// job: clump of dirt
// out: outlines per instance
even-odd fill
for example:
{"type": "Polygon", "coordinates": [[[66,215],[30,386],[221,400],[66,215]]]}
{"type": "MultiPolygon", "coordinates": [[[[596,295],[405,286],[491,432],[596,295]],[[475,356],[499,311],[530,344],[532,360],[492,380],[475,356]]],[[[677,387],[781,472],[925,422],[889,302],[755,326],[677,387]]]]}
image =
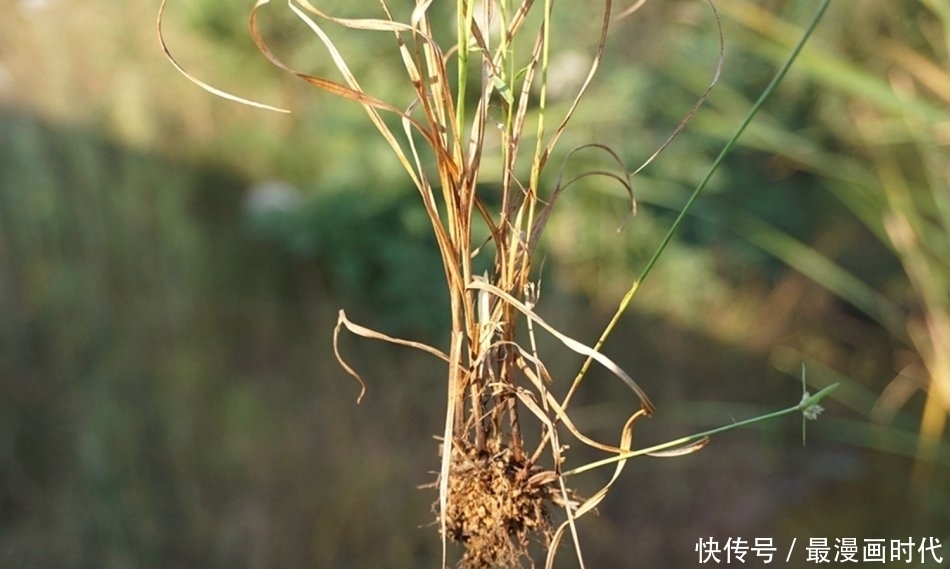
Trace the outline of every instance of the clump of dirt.
{"type": "Polygon", "coordinates": [[[532,542],[548,547],[552,534],[552,526],[547,507],[560,497],[555,474],[515,460],[510,449],[478,450],[474,446],[464,447],[454,446],[448,488],[446,520],[447,539],[463,544],[466,552],[458,564],[461,569],[485,569],[493,567],[522,567],[522,560],[529,560],[528,547],[532,542]]]}

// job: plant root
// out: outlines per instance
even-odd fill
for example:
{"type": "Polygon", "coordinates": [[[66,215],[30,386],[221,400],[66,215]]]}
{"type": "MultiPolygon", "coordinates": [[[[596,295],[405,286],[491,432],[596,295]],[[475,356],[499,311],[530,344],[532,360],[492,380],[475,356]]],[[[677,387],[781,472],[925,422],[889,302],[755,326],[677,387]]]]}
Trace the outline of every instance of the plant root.
{"type": "MultiPolygon", "coordinates": [[[[496,439],[489,443],[489,451],[460,441],[453,445],[446,517],[447,539],[464,545],[465,553],[457,565],[462,569],[485,569],[493,567],[521,567],[524,560],[530,561],[529,547],[533,542],[548,548],[553,532],[547,505],[560,499],[556,474],[532,466],[524,460],[516,460],[510,447],[504,446],[496,439]]],[[[434,507],[437,513],[438,503],[434,507]]]]}

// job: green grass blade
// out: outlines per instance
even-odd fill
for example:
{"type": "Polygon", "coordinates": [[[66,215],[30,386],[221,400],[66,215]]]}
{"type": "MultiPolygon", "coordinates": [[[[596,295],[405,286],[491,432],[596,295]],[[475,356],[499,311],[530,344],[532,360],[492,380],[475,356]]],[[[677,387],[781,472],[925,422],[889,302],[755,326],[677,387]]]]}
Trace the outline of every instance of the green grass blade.
{"type": "MultiPolygon", "coordinates": [[[[823,0],[817,11],[788,56],[723,148],[710,167],[706,175],[692,193],[654,253],[645,266],[638,279],[633,282],[630,288],[621,301],[613,317],[604,330],[594,347],[594,351],[599,351],[625,312],[643,281],[649,274],[699,197],[728,154],[756,115],[783,79],[817,26],[830,4],[830,0],[823,0]]],[[[594,360],[589,357],[581,367],[564,402],[565,407],[594,360]]]]}

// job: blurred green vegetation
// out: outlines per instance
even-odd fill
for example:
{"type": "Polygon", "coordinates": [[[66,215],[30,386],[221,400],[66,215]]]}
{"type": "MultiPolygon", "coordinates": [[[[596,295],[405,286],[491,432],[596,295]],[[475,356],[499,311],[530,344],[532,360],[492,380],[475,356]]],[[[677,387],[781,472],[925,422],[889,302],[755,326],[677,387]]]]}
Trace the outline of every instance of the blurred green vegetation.
{"type": "MultiPolygon", "coordinates": [[[[434,565],[438,546],[429,508],[435,493],[412,489],[433,479],[443,391],[440,366],[414,353],[349,339],[343,347],[371,383],[366,402],[354,406],[356,389],[334,363],[328,340],[340,306],[368,327],[439,343],[445,311],[436,251],[406,180],[358,107],[312,91],[268,67],[246,36],[242,9],[205,1],[169,5],[169,43],[191,72],[226,89],[294,109],[292,117],[259,113],[209,96],[173,73],[154,41],[152,3],[133,0],[119,8],[92,0],[69,4],[19,2],[0,23],[0,510],[0,567],[397,567],[434,565]],[[254,209],[251,190],[275,178],[293,185],[277,208],[254,209]]],[[[818,35],[699,203],[605,351],[637,376],[660,408],[637,440],[652,441],[794,403],[799,365],[805,360],[814,389],[836,380],[844,384],[801,450],[798,423],[770,425],[724,438],[694,457],[638,463],[584,533],[592,566],[637,567],[692,564],[699,536],[790,537],[939,537],[950,545],[950,454],[944,422],[950,385],[950,176],[947,172],[950,16],[944,2],[879,1],[834,4],[818,35]]],[[[634,180],[639,214],[627,223],[623,191],[599,177],[566,191],[550,225],[541,312],[579,339],[592,339],[792,40],[812,7],[803,1],[719,1],[727,45],[725,74],[712,97],[669,150],[634,180]]],[[[593,141],[609,144],[635,167],[661,143],[710,80],[717,50],[714,20],[702,2],[656,2],[615,25],[604,66],[561,149],[593,141]]],[[[406,106],[409,84],[379,61],[393,55],[390,35],[335,33],[368,89],[406,106]]],[[[281,55],[315,73],[330,69],[317,45],[277,3],[264,11],[281,55]]],[[[573,65],[591,54],[595,25],[574,6],[563,6],[564,48],[551,75],[571,87],[573,65]]],[[[620,422],[632,403],[595,379],[581,396],[578,422],[595,434],[620,422]]],[[[548,345],[549,367],[570,378],[580,362],[548,345]]],[[[569,172],[605,166],[603,154],[581,152],[563,166],[569,172]]]]}

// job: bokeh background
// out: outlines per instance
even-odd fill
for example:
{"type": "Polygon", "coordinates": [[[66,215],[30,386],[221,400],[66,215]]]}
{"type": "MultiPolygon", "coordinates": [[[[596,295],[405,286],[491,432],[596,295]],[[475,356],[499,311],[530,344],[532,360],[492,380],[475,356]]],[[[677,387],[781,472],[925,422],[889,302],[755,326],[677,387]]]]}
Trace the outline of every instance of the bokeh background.
{"type": "MultiPolygon", "coordinates": [[[[424,356],[376,342],[345,338],[342,349],[370,382],[365,402],[333,358],[330,339],[338,308],[372,328],[444,345],[446,322],[438,257],[423,212],[399,167],[357,106],[317,92],[266,64],[246,34],[246,5],[205,0],[170,1],[165,25],[168,43],[188,70],[218,87],[294,110],[290,116],[253,110],[211,96],[179,76],[162,55],[154,31],[155,0],[7,0],[0,21],[0,568],[344,568],[437,566],[439,544],[431,507],[436,493],[415,488],[435,479],[445,371],[424,356]]],[[[950,389],[950,5],[940,0],[856,0],[834,3],[811,44],[719,173],[639,294],[605,352],[637,376],[660,409],[636,434],[642,446],[796,404],[801,397],[800,370],[804,362],[811,391],[841,382],[802,448],[800,419],[792,416],[720,436],[695,456],[634,461],[598,512],[580,524],[588,567],[691,567],[698,538],[774,538],[780,563],[794,537],[799,543],[787,567],[806,566],[802,539],[938,537],[950,559],[950,446],[945,427],[950,389]]],[[[718,0],[727,48],[721,83],[690,125],[661,158],[634,179],[639,213],[625,225],[624,192],[595,178],[563,195],[546,237],[541,314],[579,340],[594,340],[687,197],[797,37],[818,2],[718,0]]],[[[654,2],[614,26],[602,71],[561,148],[600,141],[636,167],[663,141],[711,80],[718,50],[715,20],[703,1],[654,2]]],[[[339,32],[333,35],[367,90],[404,105],[409,93],[389,35],[339,32]]],[[[563,34],[552,64],[552,96],[569,94],[596,44],[597,20],[587,3],[563,3],[553,34],[563,34]]],[[[636,401],[596,370],[577,401],[577,421],[588,433],[611,441],[636,401]]],[[[279,2],[261,13],[276,51],[310,72],[333,73],[319,44],[279,2]]],[[[582,362],[550,342],[543,347],[549,367],[566,383],[582,362]]],[[[572,171],[606,166],[602,155],[582,153],[565,167],[572,171]]],[[[337,1],[320,5],[353,14],[376,15],[377,6],[337,1]]],[[[610,474],[598,471],[578,483],[593,490],[610,474]]],[[[453,7],[437,6],[450,33],[453,7]]],[[[597,458],[576,447],[573,461],[597,458]]],[[[562,566],[575,566],[566,548],[562,566]]]]}

